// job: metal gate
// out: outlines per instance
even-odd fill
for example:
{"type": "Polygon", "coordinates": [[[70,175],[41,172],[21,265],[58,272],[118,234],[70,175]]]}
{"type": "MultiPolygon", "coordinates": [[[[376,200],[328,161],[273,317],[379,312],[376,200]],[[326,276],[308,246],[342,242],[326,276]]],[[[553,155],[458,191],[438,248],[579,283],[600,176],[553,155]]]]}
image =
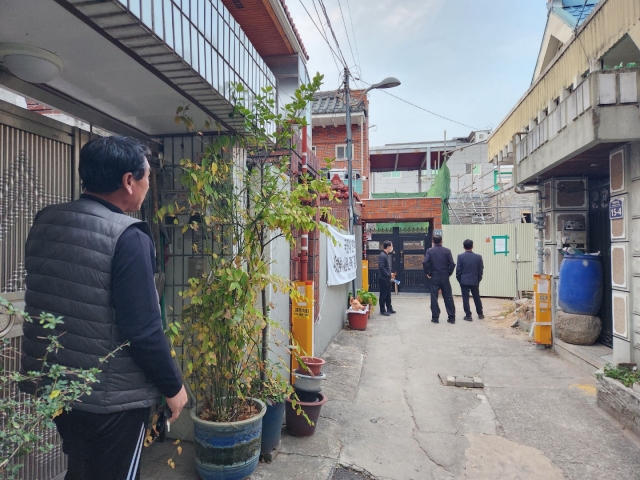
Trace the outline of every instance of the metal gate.
{"type": "MultiPolygon", "coordinates": [[[[0,295],[9,297],[19,305],[25,288],[24,247],[28,233],[38,210],[50,204],[65,202],[72,199],[72,179],[75,130],[68,126],[4,102],[0,102],[0,295]]],[[[50,480],[66,470],[66,458],[62,452],[59,437],[53,428],[45,433],[43,445],[36,445],[33,453],[17,461],[25,466],[18,473],[18,479],[33,480],[50,480]],[[44,454],[37,451],[45,444],[54,444],[54,449],[44,454]]],[[[19,368],[19,352],[21,348],[21,326],[17,325],[7,334],[13,355],[4,355],[2,361],[2,374],[19,368]]],[[[23,397],[14,383],[0,391],[0,396],[12,396],[18,399],[23,397]]]]}
{"type": "Polygon", "coordinates": [[[602,322],[602,330],[597,341],[613,349],[612,301],[611,294],[612,289],[611,276],[611,227],[609,217],[609,195],[610,189],[609,178],[598,180],[590,180],[589,184],[590,202],[589,209],[588,234],[589,250],[593,252],[600,251],[602,255],[603,271],[603,296],[601,308],[598,315],[602,322]]]}
{"type": "Polygon", "coordinates": [[[426,249],[431,247],[431,228],[427,231],[412,233],[400,233],[400,227],[394,227],[391,234],[379,233],[373,234],[368,244],[367,255],[369,262],[369,291],[380,291],[379,280],[378,257],[382,250],[382,243],[386,240],[392,241],[394,248],[390,256],[391,260],[391,269],[396,272],[396,279],[400,281],[399,291],[408,292],[425,293],[429,291],[429,281],[424,273],[422,263],[426,249]]]}

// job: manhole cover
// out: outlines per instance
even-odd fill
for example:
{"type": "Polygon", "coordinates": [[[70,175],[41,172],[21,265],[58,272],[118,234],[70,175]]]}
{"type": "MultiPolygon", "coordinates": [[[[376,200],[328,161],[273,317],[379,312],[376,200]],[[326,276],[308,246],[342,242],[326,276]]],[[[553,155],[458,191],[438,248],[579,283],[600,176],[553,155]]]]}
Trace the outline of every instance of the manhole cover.
{"type": "Polygon", "coordinates": [[[334,472],[333,476],[332,476],[331,480],[371,480],[373,477],[364,473],[354,471],[348,468],[342,467],[338,467],[334,472]]]}

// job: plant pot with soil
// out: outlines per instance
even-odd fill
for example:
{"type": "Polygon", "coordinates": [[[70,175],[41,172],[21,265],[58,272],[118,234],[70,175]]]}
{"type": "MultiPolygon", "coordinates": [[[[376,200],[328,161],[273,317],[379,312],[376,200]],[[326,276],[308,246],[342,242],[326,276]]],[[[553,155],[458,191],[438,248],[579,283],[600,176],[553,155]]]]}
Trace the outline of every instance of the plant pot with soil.
{"type": "MultiPolygon", "coordinates": [[[[194,397],[195,407],[192,413],[196,438],[195,447],[198,471],[204,480],[233,480],[247,477],[256,467],[261,448],[262,427],[267,408],[261,398],[275,400],[269,390],[273,381],[283,403],[294,389],[279,376],[289,362],[271,350],[279,324],[270,317],[272,306],[267,297],[268,289],[296,298],[301,297],[292,281],[274,273],[270,253],[272,240],[283,237],[291,247],[296,245],[293,232],[319,230],[330,236],[327,226],[315,218],[336,224],[335,219],[327,209],[317,207],[316,199],[322,196],[334,197],[330,185],[325,179],[286,183],[291,169],[289,157],[281,153],[290,149],[297,130],[306,124],[305,111],[322,81],[318,74],[310,85],[301,85],[282,115],[273,119],[274,91],[269,87],[245,103],[245,86],[234,84],[236,122],[244,122],[238,134],[206,137],[201,134],[195,135],[203,144],[201,156],[194,160],[185,159],[181,161],[184,202],[164,205],[158,211],[157,220],[167,225],[183,223],[182,235],[191,229],[203,239],[190,247],[203,258],[204,267],[199,275],[188,279],[188,287],[180,293],[185,302],[179,320],[169,324],[169,337],[184,368],[185,383],[194,397]]],[[[179,107],[176,118],[192,130],[194,121],[186,114],[188,107],[179,107]]],[[[277,342],[291,341],[287,332],[281,332],[277,342]]],[[[202,131],[211,131],[211,125],[205,125],[202,131]]],[[[174,235],[180,235],[180,229],[174,229],[174,235]]]]}
{"type": "Polygon", "coordinates": [[[299,401],[294,398],[287,398],[285,410],[286,414],[286,428],[288,432],[295,436],[302,437],[308,437],[314,434],[320,415],[321,407],[329,400],[323,393],[317,393],[314,401],[305,402],[299,401]],[[297,411],[298,406],[303,412],[297,411]]]}
{"type": "Polygon", "coordinates": [[[360,311],[350,310],[352,309],[347,310],[347,315],[349,326],[352,330],[366,330],[369,316],[368,305],[364,310],[360,311]]]}

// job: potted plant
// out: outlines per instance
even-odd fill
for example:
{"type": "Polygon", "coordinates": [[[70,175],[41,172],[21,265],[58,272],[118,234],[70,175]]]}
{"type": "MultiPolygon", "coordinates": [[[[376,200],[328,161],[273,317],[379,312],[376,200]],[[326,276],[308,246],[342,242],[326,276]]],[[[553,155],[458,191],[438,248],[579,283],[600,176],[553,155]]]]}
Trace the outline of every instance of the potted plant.
{"type": "MultiPolygon", "coordinates": [[[[184,366],[185,381],[195,396],[196,407],[191,412],[196,442],[196,467],[202,479],[245,478],[256,468],[261,448],[262,420],[268,409],[261,398],[278,403],[281,393],[287,393],[276,373],[283,365],[269,361],[270,331],[278,326],[270,319],[266,293],[267,287],[294,296],[299,295],[291,281],[272,273],[269,252],[271,242],[282,237],[295,247],[294,231],[319,229],[329,235],[328,229],[315,218],[321,218],[336,222],[329,209],[315,206],[319,195],[333,196],[328,180],[307,178],[302,181],[289,181],[290,164],[288,155],[297,129],[306,126],[305,109],[322,83],[318,74],[310,84],[301,86],[279,115],[274,113],[276,103],[273,87],[266,87],[249,102],[243,85],[235,85],[235,106],[232,116],[244,120],[243,132],[235,135],[218,135],[210,143],[199,133],[205,151],[199,159],[182,159],[182,181],[187,193],[188,206],[166,205],[159,210],[158,219],[179,215],[191,219],[182,231],[201,230],[207,267],[199,277],[189,279],[188,288],[180,294],[188,302],[182,311],[181,321],[170,325],[170,337],[184,366]]],[[[188,107],[179,107],[176,118],[192,130],[193,122],[187,113],[188,107]]]]}
{"type": "Polygon", "coordinates": [[[364,305],[369,305],[369,312],[372,313],[374,312],[374,309],[378,302],[378,297],[374,293],[369,291],[365,289],[357,289],[356,295],[360,302],[364,305]]]}

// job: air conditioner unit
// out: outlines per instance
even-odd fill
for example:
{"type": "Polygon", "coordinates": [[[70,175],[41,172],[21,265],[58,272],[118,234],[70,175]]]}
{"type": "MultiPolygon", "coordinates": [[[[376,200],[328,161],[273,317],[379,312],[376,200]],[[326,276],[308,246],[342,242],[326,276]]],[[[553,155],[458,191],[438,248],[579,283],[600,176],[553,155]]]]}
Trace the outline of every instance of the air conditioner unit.
{"type": "MultiPolygon", "coordinates": [[[[348,181],[348,171],[346,170],[330,170],[328,173],[328,179],[330,180],[336,175],[338,175],[342,182],[348,181]]],[[[357,180],[361,178],[361,174],[359,170],[352,170],[352,174],[355,179],[357,180]]]]}

